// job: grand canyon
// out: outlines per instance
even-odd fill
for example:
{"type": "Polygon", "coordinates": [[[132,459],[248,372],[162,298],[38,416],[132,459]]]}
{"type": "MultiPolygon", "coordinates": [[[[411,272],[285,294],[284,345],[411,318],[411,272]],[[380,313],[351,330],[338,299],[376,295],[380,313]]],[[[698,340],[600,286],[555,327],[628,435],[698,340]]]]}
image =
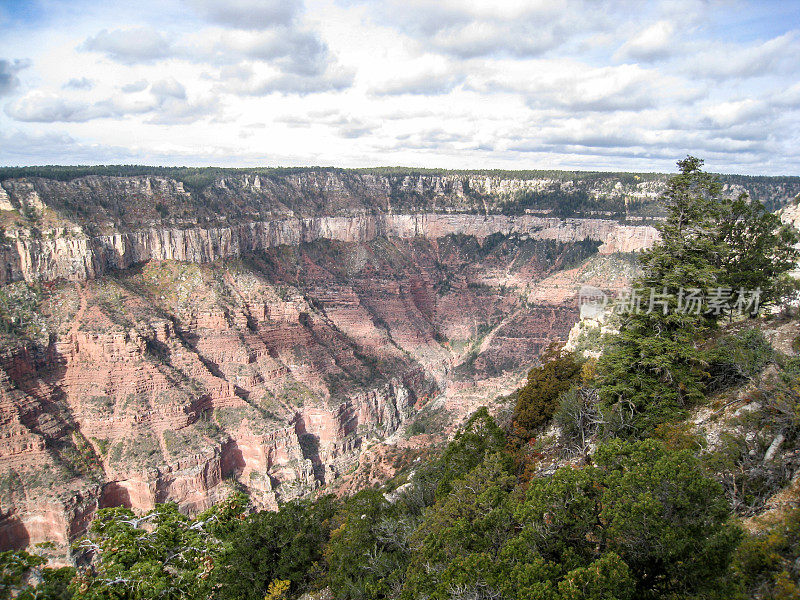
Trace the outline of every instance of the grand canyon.
{"type": "MultiPolygon", "coordinates": [[[[412,460],[423,448],[440,443],[477,407],[513,391],[550,341],[564,341],[579,318],[578,290],[586,284],[612,293],[628,284],[637,271],[633,255],[659,239],[653,225],[662,217],[656,199],[665,186],[666,175],[541,172],[445,172],[320,169],[216,170],[202,180],[144,169],[143,174],[74,174],[51,179],[9,169],[0,182],[2,303],[7,316],[0,358],[0,550],[51,544],[44,552],[63,558],[99,508],[127,505],[139,513],[171,500],[190,515],[204,510],[237,489],[246,490],[256,507],[273,511],[282,502],[327,491],[345,492],[385,480],[393,471],[392,461],[412,460]]],[[[798,178],[722,176],[726,196],[746,192],[776,211],[800,194],[798,178]]]]}

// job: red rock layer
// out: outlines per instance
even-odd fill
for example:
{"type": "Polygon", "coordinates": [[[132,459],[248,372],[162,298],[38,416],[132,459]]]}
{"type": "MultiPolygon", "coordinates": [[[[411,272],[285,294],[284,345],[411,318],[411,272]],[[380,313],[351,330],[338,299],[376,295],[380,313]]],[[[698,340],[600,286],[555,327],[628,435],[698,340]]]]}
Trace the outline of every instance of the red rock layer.
{"type": "MultiPolygon", "coordinates": [[[[356,469],[364,446],[394,434],[416,409],[446,387],[491,376],[519,376],[551,339],[563,338],[577,318],[577,306],[564,298],[529,304],[526,297],[537,282],[557,271],[573,246],[513,238],[483,242],[467,235],[434,241],[378,239],[364,244],[321,242],[296,248],[273,248],[246,260],[203,266],[176,262],[152,263],[114,278],[53,287],[39,312],[52,333],[48,345],[11,345],[0,359],[0,504],[0,549],[50,540],[64,546],[81,533],[97,509],[121,504],[143,512],[158,502],[175,501],[187,512],[202,511],[230,492],[232,479],[247,488],[256,504],[267,509],[337,481],[356,469]]],[[[571,280],[577,290],[578,270],[571,280]]]]}

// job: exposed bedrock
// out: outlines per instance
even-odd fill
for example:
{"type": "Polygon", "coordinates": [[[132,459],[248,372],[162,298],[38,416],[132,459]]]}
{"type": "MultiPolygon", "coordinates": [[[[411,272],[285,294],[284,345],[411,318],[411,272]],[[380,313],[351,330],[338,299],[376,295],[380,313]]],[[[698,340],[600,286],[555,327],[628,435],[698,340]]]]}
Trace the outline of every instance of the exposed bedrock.
{"type": "Polygon", "coordinates": [[[150,261],[139,268],[80,283],[61,282],[45,288],[28,338],[6,335],[0,360],[0,504],[0,543],[7,548],[54,540],[61,547],[81,533],[97,508],[124,505],[141,512],[164,500],[177,502],[186,512],[199,512],[229,493],[233,483],[246,487],[259,507],[275,508],[280,502],[309,494],[357,469],[363,447],[394,434],[427,401],[450,384],[455,370],[468,379],[528,366],[547,339],[563,337],[575,318],[575,307],[563,305],[567,295],[527,305],[526,290],[568,261],[589,256],[596,244],[585,246],[501,236],[481,245],[475,236],[450,236],[436,240],[379,238],[363,244],[325,241],[268,249],[244,259],[206,264],[150,261]],[[469,370],[459,366],[470,350],[481,356],[469,370]]]}
{"type": "Polygon", "coordinates": [[[174,260],[201,263],[240,257],[252,252],[284,245],[294,246],[318,240],[331,240],[354,243],[367,242],[381,236],[407,239],[419,236],[434,240],[454,233],[485,237],[495,234],[525,234],[534,239],[567,242],[591,240],[600,242],[599,253],[629,252],[648,248],[659,237],[654,227],[645,225],[625,225],[609,219],[562,219],[523,215],[517,216],[425,213],[400,215],[366,215],[350,217],[280,218],[230,227],[204,228],[152,227],[91,237],[81,230],[54,230],[45,237],[21,237],[9,239],[5,249],[0,250],[0,277],[4,282],[22,279],[29,281],[46,281],[58,279],[85,280],[151,260],[174,260]]]}
{"type": "MultiPolygon", "coordinates": [[[[0,257],[0,280],[65,278],[83,280],[150,259],[207,262],[269,247],[324,239],[362,243],[380,236],[436,238],[456,232],[484,236],[496,233],[523,233],[542,239],[569,241],[588,239],[602,242],[601,252],[637,250],[652,243],[654,231],[646,224],[659,214],[657,199],[665,188],[665,174],[537,172],[384,173],[335,169],[292,169],[221,173],[189,188],[181,181],[157,175],[112,177],[92,175],[61,181],[34,177],[0,180],[0,215],[6,238],[0,257]]],[[[724,193],[735,197],[744,192],[776,209],[800,193],[798,178],[757,178],[722,175],[724,193]]]]}
{"type": "Polygon", "coordinates": [[[0,396],[0,462],[3,468],[2,513],[0,517],[0,548],[17,548],[48,541],[62,548],[84,531],[97,508],[127,505],[138,512],[150,509],[158,502],[176,501],[184,512],[198,513],[230,494],[232,480],[242,481],[259,507],[275,509],[279,502],[302,496],[340,475],[356,461],[363,440],[392,434],[412,412],[416,394],[431,388],[423,373],[389,379],[385,384],[357,393],[334,405],[316,403],[283,410],[283,423],[262,415],[242,398],[247,392],[215,375],[191,352],[172,347],[174,364],[183,363],[181,370],[168,370],[148,356],[148,346],[155,342],[131,332],[127,334],[79,333],[70,339],[56,343],[40,356],[24,347],[3,356],[0,396]],[[183,375],[196,379],[190,383],[177,381],[183,375]]]}

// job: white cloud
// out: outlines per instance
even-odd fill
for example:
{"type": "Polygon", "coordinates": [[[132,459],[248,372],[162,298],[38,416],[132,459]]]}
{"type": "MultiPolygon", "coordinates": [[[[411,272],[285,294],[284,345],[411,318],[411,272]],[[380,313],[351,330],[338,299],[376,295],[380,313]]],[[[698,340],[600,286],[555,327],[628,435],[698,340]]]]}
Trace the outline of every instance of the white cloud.
{"type": "Polygon", "coordinates": [[[691,74],[717,80],[726,79],[739,79],[781,73],[800,72],[800,66],[796,58],[800,53],[800,34],[796,31],[791,31],[761,43],[752,45],[700,43],[692,50],[696,58],[690,64],[688,70],[691,74]]]}
{"type": "Polygon", "coordinates": [[[33,92],[7,105],[5,110],[7,114],[18,121],[31,122],[82,122],[101,117],[109,116],[105,110],[98,110],[85,102],[67,99],[55,94],[40,92],[33,92]]]}
{"type": "Polygon", "coordinates": [[[675,26],[673,22],[662,20],[646,28],[624,44],[615,55],[616,58],[625,58],[637,60],[650,61],[668,56],[675,48],[677,44],[674,38],[675,26]]]}
{"type": "Polygon", "coordinates": [[[431,95],[447,93],[465,81],[465,75],[459,67],[453,65],[451,61],[443,60],[438,57],[425,56],[420,60],[408,65],[401,73],[391,72],[386,73],[382,81],[375,82],[369,90],[376,95],[400,95],[404,94],[431,95]]]}
{"type": "Polygon", "coordinates": [[[186,97],[186,90],[183,85],[173,78],[168,78],[156,82],[151,85],[151,91],[153,95],[162,100],[171,98],[174,99],[184,100],[186,97]]]}
{"type": "Polygon", "coordinates": [[[710,169],[800,172],[800,64],[800,37],[786,11],[742,0],[734,13],[727,4],[693,0],[651,2],[645,9],[630,0],[611,0],[600,9],[588,0],[307,0],[141,0],[134,5],[115,0],[102,3],[74,0],[69,9],[51,13],[52,23],[23,24],[0,37],[0,115],[0,132],[18,131],[1,139],[0,161],[57,162],[70,159],[70,151],[99,163],[109,160],[233,164],[400,164],[452,167],[672,169],[676,159],[691,151],[707,158],[710,169]]]}
{"type": "Polygon", "coordinates": [[[170,43],[162,34],[151,28],[140,27],[136,28],[108,30],[104,29],[86,39],[80,48],[88,51],[99,52],[111,59],[126,64],[144,63],[153,62],[168,57],[170,53],[170,43]]]}
{"type": "Polygon", "coordinates": [[[18,121],[40,123],[81,123],[99,119],[119,119],[139,115],[147,116],[150,122],[163,124],[190,123],[215,114],[220,110],[219,99],[211,97],[188,100],[184,86],[171,77],[157,82],[151,86],[149,94],[142,96],[133,96],[126,94],[109,96],[93,102],[50,92],[33,91],[7,105],[5,109],[6,114],[18,121]]]}
{"type": "Polygon", "coordinates": [[[121,91],[125,93],[134,93],[142,91],[146,89],[149,85],[147,79],[140,79],[120,86],[121,91]]]}
{"type": "Polygon", "coordinates": [[[712,104],[705,107],[702,112],[704,122],[716,127],[727,128],[745,123],[752,123],[761,121],[770,111],[769,106],[765,101],[748,98],[742,100],[730,101],[712,104]]]}
{"type": "Polygon", "coordinates": [[[128,162],[136,158],[135,149],[93,144],[78,141],[68,134],[62,131],[51,131],[45,132],[39,131],[27,132],[16,128],[10,130],[0,131],[0,147],[4,148],[3,153],[7,164],[35,164],[39,162],[43,153],[47,153],[53,158],[52,162],[58,164],[101,164],[106,163],[111,159],[122,162],[128,162]]]}
{"type": "Polygon", "coordinates": [[[0,59],[0,96],[8,95],[15,91],[19,84],[19,80],[17,74],[22,70],[30,66],[30,61],[26,60],[10,60],[0,59]]]}
{"type": "Polygon", "coordinates": [[[793,84],[792,86],[782,90],[778,93],[771,96],[771,101],[775,104],[782,107],[792,109],[796,109],[800,108],[800,82],[793,84]]]}
{"type": "Polygon", "coordinates": [[[663,75],[658,71],[628,64],[616,66],[591,67],[583,63],[569,60],[541,60],[521,65],[510,65],[495,75],[472,77],[472,86],[483,94],[496,90],[520,94],[529,106],[536,108],[550,108],[574,111],[610,112],[615,111],[639,111],[670,103],[695,100],[703,92],[676,78],[663,75]]]}
{"type": "Polygon", "coordinates": [[[375,123],[364,120],[356,116],[345,114],[335,110],[312,111],[306,116],[301,117],[294,115],[285,115],[275,118],[278,122],[283,123],[292,128],[301,128],[324,127],[332,131],[339,137],[350,139],[358,138],[372,133],[379,127],[375,123]]]}
{"type": "Polygon", "coordinates": [[[436,2],[421,0],[392,0],[371,5],[381,21],[393,25],[419,41],[422,46],[461,58],[471,58],[485,56],[501,56],[528,57],[537,56],[566,42],[588,23],[577,17],[584,8],[578,1],[522,1],[498,2],[482,0],[443,0],[436,2]]]}
{"type": "Polygon", "coordinates": [[[176,49],[176,56],[189,61],[216,65],[239,64],[247,60],[267,62],[288,73],[312,76],[319,75],[333,59],[329,54],[327,46],[315,35],[310,32],[281,26],[267,31],[247,32],[221,29],[205,30],[183,38],[176,49]]]}
{"type": "Polygon", "coordinates": [[[195,8],[203,15],[212,22],[241,29],[255,29],[268,28],[278,25],[287,25],[293,21],[302,9],[303,3],[297,0],[189,0],[189,4],[195,8]]]}
{"type": "Polygon", "coordinates": [[[94,83],[91,79],[84,77],[79,77],[77,78],[72,78],[68,81],[62,86],[64,89],[79,90],[89,90],[94,87],[94,83]]]}
{"type": "Polygon", "coordinates": [[[345,89],[351,86],[354,78],[354,72],[334,64],[327,64],[322,72],[316,74],[302,75],[253,63],[245,63],[221,69],[215,79],[218,83],[214,88],[216,92],[246,96],[263,96],[275,93],[304,95],[345,89]]]}
{"type": "MultiPolygon", "coordinates": [[[[293,19],[300,4],[291,9],[291,17],[267,19],[265,15],[281,15],[289,9],[268,2],[255,11],[254,19],[260,25],[246,29],[209,26],[170,36],[153,28],[139,27],[128,29],[103,30],[88,38],[78,49],[82,51],[96,51],[124,65],[161,64],[168,60],[174,65],[178,62],[219,69],[216,75],[206,72],[203,77],[224,82],[232,79],[231,85],[218,86],[217,90],[253,95],[262,95],[272,93],[291,93],[304,94],[347,88],[353,81],[353,70],[342,67],[319,34],[293,19]],[[257,79],[241,75],[253,70],[253,65],[267,66],[267,74],[257,79]]],[[[203,1],[196,3],[223,23],[233,19],[232,15],[258,3],[242,1],[230,4],[203,1]],[[222,18],[222,13],[232,18],[222,18]]],[[[124,91],[133,91],[136,85],[126,83],[124,91]]]]}

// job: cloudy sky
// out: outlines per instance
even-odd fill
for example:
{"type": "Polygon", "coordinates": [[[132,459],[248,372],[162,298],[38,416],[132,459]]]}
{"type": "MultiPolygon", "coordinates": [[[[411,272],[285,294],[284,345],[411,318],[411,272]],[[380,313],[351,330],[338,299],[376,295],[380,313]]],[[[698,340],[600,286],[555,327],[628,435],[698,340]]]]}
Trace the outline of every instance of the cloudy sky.
{"type": "Polygon", "coordinates": [[[245,166],[263,165],[410,166],[461,168],[566,168],[612,170],[673,170],[675,161],[689,153],[705,158],[708,169],[723,172],[800,175],[800,1],[679,0],[670,2],[565,0],[0,0],[0,165],[128,163],[245,166]]]}

